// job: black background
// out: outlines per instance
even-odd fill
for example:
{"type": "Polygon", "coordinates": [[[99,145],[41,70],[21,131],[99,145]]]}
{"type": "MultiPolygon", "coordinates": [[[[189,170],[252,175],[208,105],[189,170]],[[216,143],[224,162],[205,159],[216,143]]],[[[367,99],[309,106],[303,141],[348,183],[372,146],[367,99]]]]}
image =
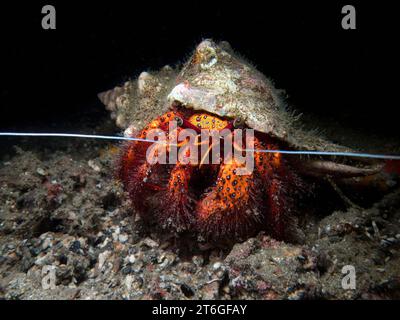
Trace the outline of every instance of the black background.
{"type": "MultiPolygon", "coordinates": [[[[78,314],[86,314],[101,319],[120,318],[128,316],[132,318],[137,314],[144,315],[146,319],[178,319],[178,316],[154,315],[152,313],[154,307],[159,307],[159,305],[170,307],[184,307],[196,310],[197,304],[220,305],[247,305],[246,311],[245,315],[223,315],[219,317],[229,319],[259,319],[261,314],[265,314],[272,317],[276,316],[294,319],[300,315],[305,315],[309,320],[318,319],[328,311],[332,318],[340,319],[349,314],[355,312],[361,316],[367,315],[378,318],[382,315],[382,310],[393,310],[392,315],[398,307],[398,301],[381,300],[375,301],[355,300],[357,301],[315,301],[260,301],[216,301],[204,300],[200,302],[196,301],[89,301],[48,301],[17,300],[13,301],[0,301],[1,308],[11,314],[23,317],[34,313],[40,314],[42,319],[54,319],[55,315],[63,314],[68,318],[74,318],[78,314]]],[[[182,319],[216,319],[219,315],[209,315],[207,316],[187,313],[182,319]]]]}
{"type": "Polygon", "coordinates": [[[241,1],[234,2],[202,1],[110,1],[106,2],[60,1],[29,1],[1,4],[0,117],[0,128],[24,130],[28,126],[34,126],[39,131],[47,123],[61,123],[65,120],[89,112],[94,116],[105,113],[95,94],[121,83],[145,70],[155,70],[166,64],[183,63],[198,42],[205,38],[229,41],[234,49],[256,65],[260,71],[275,80],[277,87],[286,89],[292,105],[298,110],[332,117],[345,125],[359,126],[375,131],[397,133],[397,125],[399,61],[397,12],[392,4],[380,1],[370,4],[354,2],[326,1],[313,2],[241,1]],[[43,30],[41,26],[41,9],[44,4],[53,4],[57,11],[57,30],[43,30]],[[357,30],[343,30],[341,26],[341,10],[344,4],[353,4],[357,11],[357,30]]]}

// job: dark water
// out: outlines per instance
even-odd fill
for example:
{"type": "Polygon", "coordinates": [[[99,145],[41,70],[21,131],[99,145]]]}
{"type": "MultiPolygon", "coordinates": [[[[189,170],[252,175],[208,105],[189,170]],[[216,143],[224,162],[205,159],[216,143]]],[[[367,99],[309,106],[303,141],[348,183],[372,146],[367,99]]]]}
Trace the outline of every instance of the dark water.
{"type": "Polygon", "coordinates": [[[395,19],[390,19],[391,12],[390,5],[384,5],[384,15],[376,15],[374,6],[360,3],[357,9],[357,29],[345,31],[341,27],[341,3],[321,4],[314,2],[303,4],[262,4],[254,3],[244,6],[233,6],[226,3],[215,3],[195,1],[189,8],[184,4],[172,6],[168,4],[133,6],[120,1],[112,6],[105,4],[57,4],[57,30],[41,29],[41,9],[43,4],[39,2],[26,4],[21,8],[13,4],[5,4],[2,9],[1,31],[3,42],[1,65],[1,110],[8,115],[0,117],[2,126],[34,123],[42,125],[54,121],[60,123],[72,113],[79,113],[97,103],[96,94],[136,76],[143,70],[156,70],[167,64],[183,63],[199,41],[205,38],[228,41],[237,51],[256,65],[259,70],[276,81],[277,87],[287,90],[291,105],[302,112],[312,111],[323,116],[328,115],[350,125],[388,132],[392,134],[397,133],[394,82],[390,81],[390,76],[399,72],[398,49],[393,40],[396,36],[395,19]],[[17,18],[5,13],[18,12],[17,18]]]}

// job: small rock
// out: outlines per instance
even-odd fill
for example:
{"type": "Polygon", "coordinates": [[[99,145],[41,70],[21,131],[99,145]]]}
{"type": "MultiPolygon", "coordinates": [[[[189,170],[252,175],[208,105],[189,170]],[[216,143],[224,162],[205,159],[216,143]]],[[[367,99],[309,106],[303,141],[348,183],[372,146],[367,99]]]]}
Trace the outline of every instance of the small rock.
{"type": "Polygon", "coordinates": [[[50,263],[50,259],[47,255],[43,255],[45,256],[42,256],[35,260],[35,265],[42,266],[51,264],[50,263]]]}
{"type": "Polygon", "coordinates": [[[230,289],[228,285],[227,285],[223,287],[222,290],[224,293],[229,294],[230,293],[230,289]]]}
{"type": "Polygon", "coordinates": [[[155,248],[159,246],[159,244],[155,241],[150,238],[146,238],[143,240],[143,244],[151,248],[155,248]]]}
{"type": "Polygon", "coordinates": [[[72,242],[69,248],[70,250],[71,251],[75,253],[79,253],[80,249],[81,249],[81,245],[80,241],[77,240],[72,242]]]}
{"type": "Polygon", "coordinates": [[[121,271],[122,273],[122,274],[126,275],[131,273],[132,271],[132,270],[131,266],[127,266],[123,267],[121,271]]]}
{"type": "Polygon", "coordinates": [[[189,298],[193,297],[195,293],[194,293],[193,289],[189,286],[187,284],[183,283],[180,287],[181,290],[184,295],[188,298],[189,298]]]}
{"type": "Polygon", "coordinates": [[[117,273],[120,269],[122,264],[122,260],[121,258],[117,258],[114,260],[113,271],[113,272],[117,273]]]}
{"type": "MultiPolygon", "coordinates": [[[[33,263],[33,258],[32,260],[30,256],[24,256],[21,262],[21,270],[26,273],[32,267],[33,263]]],[[[0,258],[0,265],[1,263],[1,256],[0,258]]]]}
{"type": "Polygon", "coordinates": [[[128,275],[125,279],[125,285],[128,291],[130,291],[132,286],[132,282],[134,281],[134,277],[132,275],[128,275]]]}
{"type": "Polygon", "coordinates": [[[128,236],[127,234],[120,234],[118,238],[119,240],[119,242],[123,243],[127,242],[129,237],[128,236]]]}
{"type": "Polygon", "coordinates": [[[380,243],[381,246],[384,247],[388,247],[393,245],[397,243],[399,241],[395,238],[393,237],[389,237],[391,238],[382,239],[380,243]]]}
{"type": "Polygon", "coordinates": [[[128,258],[128,262],[132,264],[136,261],[136,257],[134,255],[130,255],[128,258]]]}
{"type": "Polygon", "coordinates": [[[52,240],[50,238],[46,238],[43,242],[42,247],[43,250],[45,250],[52,246],[52,240]]]}
{"type": "Polygon", "coordinates": [[[216,270],[220,269],[222,265],[222,263],[221,262],[217,262],[213,264],[213,269],[216,270]]]}
{"type": "Polygon", "coordinates": [[[207,300],[214,300],[219,298],[219,282],[217,281],[206,284],[203,288],[202,293],[202,299],[207,300]]]}
{"type": "Polygon", "coordinates": [[[100,165],[99,167],[96,163],[95,165],[95,162],[93,160],[89,160],[88,162],[88,166],[94,170],[94,171],[99,172],[101,171],[100,165]]]}
{"type": "Polygon", "coordinates": [[[68,219],[71,220],[76,220],[77,218],[76,214],[72,211],[71,210],[68,214],[68,219]]]}
{"type": "Polygon", "coordinates": [[[98,266],[100,270],[102,269],[107,259],[111,253],[110,251],[105,251],[101,253],[100,252],[98,259],[98,266]]]}
{"type": "Polygon", "coordinates": [[[143,271],[144,267],[143,269],[144,266],[142,261],[136,261],[134,265],[132,267],[133,272],[138,273],[142,271],[143,271]]]}
{"type": "Polygon", "coordinates": [[[40,175],[42,176],[46,176],[46,171],[45,170],[41,168],[37,168],[36,172],[40,175]]]}
{"type": "Polygon", "coordinates": [[[204,258],[201,256],[193,256],[192,259],[193,263],[198,267],[199,267],[203,266],[204,262],[204,258]]]}

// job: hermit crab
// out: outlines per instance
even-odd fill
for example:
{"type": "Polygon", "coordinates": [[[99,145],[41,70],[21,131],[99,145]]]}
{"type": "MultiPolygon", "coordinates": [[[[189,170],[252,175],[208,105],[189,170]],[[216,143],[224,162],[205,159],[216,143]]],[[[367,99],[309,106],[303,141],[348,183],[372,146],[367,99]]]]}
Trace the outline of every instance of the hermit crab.
{"type": "MultiPolygon", "coordinates": [[[[143,72],[136,81],[128,81],[122,86],[99,94],[99,98],[104,103],[119,127],[125,129],[125,136],[138,138],[142,141],[129,141],[122,146],[117,168],[117,173],[132,201],[134,207],[143,219],[156,222],[161,227],[178,233],[192,232],[207,240],[242,239],[264,229],[277,239],[285,239],[290,219],[294,214],[299,196],[307,190],[307,184],[302,177],[309,175],[316,177],[324,176],[345,178],[372,175],[381,169],[380,164],[372,163],[364,165],[334,161],[324,158],[303,158],[286,156],[278,152],[265,152],[265,150],[311,150],[347,152],[351,149],[333,143],[310,131],[303,130],[297,116],[286,106],[281,92],[274,87],[273,83],[251,65],[235,54],[227,42],[216,43],[211,40],[204,40],[199,44],[190,58],[179,70],[166,66],[158,72],[143,72]],[[239,175],[237,171],[245,166],[232,158],[228,161],[217,163],[208,163],[212,140],[197,141],[202,129],[211,130],[219,134],[223,131],[235,135],[235,129],[254,129],[252,149],[254,156],[254,171],[239,175]],[[152,129],[162,133],[168,138],[188,128],[194,132],[195,148],[207,150],[206,154],[197,162],[155,163],[148,162],[147,154],[153,143],[146,142],[152,129]],[[171,123],[176,125],[171,132],[171,123]]],[[[157,150],[157,155],[170,153],[172,144],[167,142],[163,151],[157,150]]],[[[187,138],[175,146],[186,147],[187,138]]],[[[243,143],[247,138],[247,133],[239,138],[243,143]]],[[[236,147],[242,155],[246,150],[236,147]]],[[[223,140],[225,136],[218,136],[216,140],[223,140]]]]}

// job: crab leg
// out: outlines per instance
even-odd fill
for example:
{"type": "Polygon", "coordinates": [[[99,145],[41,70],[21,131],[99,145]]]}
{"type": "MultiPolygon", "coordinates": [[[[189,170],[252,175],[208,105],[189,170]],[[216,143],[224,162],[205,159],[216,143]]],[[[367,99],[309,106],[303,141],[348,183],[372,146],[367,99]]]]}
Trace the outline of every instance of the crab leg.
{"type": "Polygon", "coordinates": [[[233,161],[230,163],[221,165],[218,174],[217,182],[205,196],[198,202],[196,211],[198,222],[198,227],[203,234],[207,234],[217,238],[219,237],[238,236],[255,231],[255,225],[261,220],[261,210],[259,210],[259,204],[262,196],[260,190],[254,187],[253,174],[249,175],[237,175],[235,170],[241,166],[233,161]]]}
{"type": "Polygon", "coordinates": [[[379,164],[366,168],[360,168],[353,166],[336,163],[332,161],[314,160],[312,161],[297,161],[296,166],[305,174],[312,176],[319,177],[327,175],[337,178],[346,178],[359,177],[373,175],[378,173],[382,170],[384,166],[383,164],[379,164]]]}
{"type": "Polygon", "coordinates": [[[170,177],[168,181],[167,188],[164,198],[159,210],[156,213],[160,221],[163,225],[163,227],[174,227],[178,232],[186,229],[193,223],[193,200],[189,194],[189,182],[194,168],[190,165],[183,165],[178,163],[170,172],[170,177]]]}
{"type": "MultiPolygon", "coordinates": [[[[291,212],[294,207],[293,200],[293,194],[298,190],[303,188],[302,182],[297,175],[292,172],[287,166],[285,161],[280,153],[271,153],[267,154],[258,152],[255,152],[255,158],[256,170],[263,181],[265,196],[266,208],[265,212],[266,218],[266,225],[273,236],[277,239],[285,239],[286,235],[286,231],[290,225],[291,212]]],[[[266,144],[261,142],[255,138],[255,149],[276,149],[276,146],[268,143],[266,144]]]]}
{"type": "MultiPolygon", "coordinates": [[[[137,166],[141,164],[146,161],[145,157],[147,148],[150,146],[150,143],[135,141],[126,144],[122,149],[121,156],[119,160],[117,174],[120,179],[124,184],[129,182],[129,171],[133,169],[137,166]]],[[[173,112],[168,112],[152,121],[152,122],[137,135],[137,138],[146,139],[151,129],[152,130],[167,127],[169,122],[173,120],[177,115],[173,112]]]]}
{"type": "MultiPolygon", "coordinates": [[[[164,189],[159,180],[155,182],[153,178],[158,176],[155,171],[160,170],[160,166],[157,164],[151,164],[147,161],[146,154],[149,147],[151,147],[152,143],[134,141],[128,143],[123,146],[121,154],[117,164],[117,176],[123,183],[126,189],[138,207],[143,206],[143,201],[141,200],[145,197],[145,193],[152,193],[156,191],[164,189]]],[[[150,122],[148,126],[141,131],[137,136],[138,138],[145,139],[148,137],[151,130],[160,130],[165,131],[170,121],[174,120],[178,115],[177,113],[170,111],[150,122]]],[[[168,151],[160,145],[160,149],[157,149],[155,154],[168,151]]]]}

